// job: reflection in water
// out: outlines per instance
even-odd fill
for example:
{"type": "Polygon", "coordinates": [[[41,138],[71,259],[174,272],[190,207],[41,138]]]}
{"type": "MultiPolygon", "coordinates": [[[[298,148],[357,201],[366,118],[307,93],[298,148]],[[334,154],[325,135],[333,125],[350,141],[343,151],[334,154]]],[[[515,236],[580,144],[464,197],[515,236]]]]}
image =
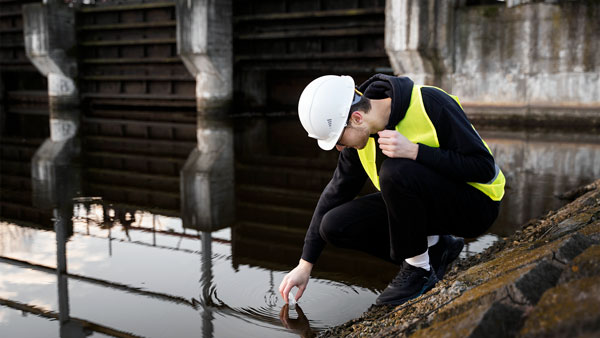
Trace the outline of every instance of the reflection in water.
{"type": "Polygon", "coordinates": [[[202,338],[208,338],[213,337],[213,322],[211,289],[213,281],[212,270],[212,238],[210,232],[202,232],[201,236],[202,248],[201,279],[201,302],[203,310],[202,317],[202,338]]]}
{"type": "Polygon", "coordinates": [[[550,210],[557,209],[566,202],[559,200],[556,196],[576,187],[589,183],[600,177],[600,135],[594,134],[574,134],[494,131],[489,131],[481,133],[492,149],[496,160],[504,171],[507,181],[506,195],[503,201],[499,217],[490,232],[503,237],[510,235],[529,219],[536,218],[550,210]]]}
{"type": "MultiPolygon", "coordinates": [[[[44,294],[58,294],[58,301],[42,300],[48,311],[47,318],[57,318],[61,337],[84,337],[90,334],[113,332],[125,337],[131,335],[152,337],[175,336],[232,337],[244,332],[247,337],[280,336],[294,336],[297,329],[288,331],[279,320],[279,309],[284,305],[275,292],[275,283],[282,278],[284,271],[242,265],[232,266],[230,230],[226,229],[215,233],[199,232],[193,234],[182,226],[180,219],[112,206],[98,199],[91,201],[77,200],[71,208],[54,209],[55,233],[30,228],[23,236],[13,236],[14,242],[32,241],[27,250],[6,248],[0,259],[0,271],[6,263],[26,269],[34,269],[57,276],[55,289],[44,294]],[[49,244],[54,245],[55,263],[45,260],[40,264],[35,252],[49,244]],[[136,321],[136,313],[143,316],[136,321]]],[[[331,325],[339,324],[360,314],[375,299],[375,292],[358,287],[316,278],[313,282],[313,297],[306,297],[306,311],[301,318],[319,331],[331,325]],[[358,301],[343,296],[355,292],[359,294],[358,301]],[[346,311],[333,311],[341,304],[346,311]],[[316,320],[309,321],[306,317],[312,315],[316,320]],[[321,301],[333,306],[325,306],[321,301]]],[[[39,300],[27,299],[28,289],[24,286],[11,290],[15,300],[32,308],[41,304],[39,300]]],[[[0,232],[15,233],[14,229],[27,229],[10,223],[0,222],[0,232]]],[[[0,295],[4,294],[0,284],[0,295]]]]}
{"type": "MultiPolygon", "coordinates": [[[[24,336],[33,327],[41,332],[60,332],[61,337],[95,337],[104,335],[158,337],[218,337],[309,337],[326,328],[357,317],[373,303],[377,294],[395,273],[397,268],[362,256],[355,256],[350,260],[347,252],[327,249],[314,272],[310,292],[303,296],[301,305],[292,310],[278,297],[275,287],[300,254],[304,231],[291,226],[277,232],[273,227],[255,222],[213,232],[206,232],[184,227],[181,218],[154,213],[135,207],[108,203],[100,197],[78,197],[50,203],[46,214],[53,215],[54,227],[43,227],[26,217],[34,208],[26,204],[8,220],[0,221],[0,336],[24,336]],[[40,316],[21,317],[21,311],[40,316]]],[[[535,217],[561,203],[552,196],[600,177],[600,137],[596,135],[543,135],[519,133],[481,132],[487,139],[506,175],[509,185],[500,218],[490,233],[470,242],[461,257],[481,252],[499,238],[507,235],[529,218],[535,217]]],[[[2,200],[10,207],[24,202],[2,200]]]]}
{"type": "Polygon", "coordinates": [[[58,208],[54,210],[56,239],[57,265],[56,271],[57,275],[59,316],[60,334],[60,338],[77,338],[86,337],[91,334],[91,330],[85,330],[81,322],[72,320],[70,316],[68,288],[67,262],[66,245],[68,237],[72,234],[72,227],[71,212],[63,209],[65,208],[58,208]]]}
{"type": "Polygon", "coordinates": [[[315,337],[315,333],[311,330],[309,321],[302,310],[300,306],[297,304],[294,306],[298,317],[295,319],[291,319],[289,316],[290,305],[286,304],[281,308],[280,315],[280,319],[284,326],[289,329],[296,333],[303,338],[310,338],[315,337]]]}

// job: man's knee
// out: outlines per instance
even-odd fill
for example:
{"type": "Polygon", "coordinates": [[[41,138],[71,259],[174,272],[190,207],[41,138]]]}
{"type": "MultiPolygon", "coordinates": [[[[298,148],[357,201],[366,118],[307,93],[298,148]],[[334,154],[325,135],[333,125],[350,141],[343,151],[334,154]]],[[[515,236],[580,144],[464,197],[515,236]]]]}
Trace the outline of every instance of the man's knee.
{"type": "Polygon", "coordinates": [[[319,229],[320,235],[323,240],[330,244],[336,245],[336,240],[340,234],[340,225],[338,221],[340,217],[336,217],[335,209],[328,211],[323,217],[319,229]]]}
{"type": "Polygon", "coordinates": [[[409,188],[419,180],[419,173],[422,169],[422,165],[410,159],[395,158],[393,159],[386,159],[381,166],[379,173],[379,180],[381,188],[385,189],[388,187],[409,188]]]}

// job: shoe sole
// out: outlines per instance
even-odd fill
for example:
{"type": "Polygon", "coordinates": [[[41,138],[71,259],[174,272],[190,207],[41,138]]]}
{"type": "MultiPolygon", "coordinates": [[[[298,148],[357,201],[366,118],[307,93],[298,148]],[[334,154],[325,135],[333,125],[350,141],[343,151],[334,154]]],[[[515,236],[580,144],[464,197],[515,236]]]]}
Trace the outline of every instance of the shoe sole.
{"type": "Polygon", "coordinates": [[[438,280],[442,280],[445,274],[448,267],[461,253],[464,246],[464,239],[459,238],[455,241],[453,241],[447,250],[445,250],[442,256],[441,260],[440,265],[436,273],[438,280]]]}
{"type": "Polygon", "coordinates": [[[392,305],[397,306],[402,304],[410,300],[418,297],[422,295],[432,289],[439,280],[437,278],[435,274],[433,274],[433,278],[430,279],[423,287],[419,292],[413,295],[394,301],[383,303],[376,304],[379,305],[392,305]]]}

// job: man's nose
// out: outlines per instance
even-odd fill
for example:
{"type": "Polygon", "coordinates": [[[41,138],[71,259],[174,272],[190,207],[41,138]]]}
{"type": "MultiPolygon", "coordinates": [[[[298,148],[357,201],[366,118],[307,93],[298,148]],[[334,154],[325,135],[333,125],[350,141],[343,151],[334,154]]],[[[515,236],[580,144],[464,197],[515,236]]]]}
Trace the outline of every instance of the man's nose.
{"type": "Polygon", "coordinates": [[[341,152],[345,147],[346,146],[336,145],[336,149],[341,152]]]}

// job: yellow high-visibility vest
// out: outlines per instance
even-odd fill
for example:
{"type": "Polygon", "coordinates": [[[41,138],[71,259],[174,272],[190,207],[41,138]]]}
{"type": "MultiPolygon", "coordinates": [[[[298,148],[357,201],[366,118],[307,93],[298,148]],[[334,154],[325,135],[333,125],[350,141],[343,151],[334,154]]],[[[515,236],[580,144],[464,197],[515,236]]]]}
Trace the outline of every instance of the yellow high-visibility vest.
{"type": "MultiPolygon", "coordinates": [[[[414,85],[412,91],[410,104],[405,116],[394,128],[413,143],[421,143],[428,146],[439,148],[439,143],[436,131],[434,126],[427,114],[424,107],[421,94],[421,88],[425,86],[414,85]]],[[[377,189],[380,190],[379,179],[376,164],[376,144],[374,138],[369,138],[366,147],[357,151],[362,165],[365,171],[377,189]]],[[[495,164],[495,177],[489,182],[485,183],[471,182],[466,182],[470,185],[481,191],[495,201],[500,201],[504,195],[505,177],[499,167],[495,164]]],[[[458,97],[445,93],[450,96],[460,105],[458,97]]],[[[483,139],[481,140],[491,155],[491,150],[483,139]]]]}

